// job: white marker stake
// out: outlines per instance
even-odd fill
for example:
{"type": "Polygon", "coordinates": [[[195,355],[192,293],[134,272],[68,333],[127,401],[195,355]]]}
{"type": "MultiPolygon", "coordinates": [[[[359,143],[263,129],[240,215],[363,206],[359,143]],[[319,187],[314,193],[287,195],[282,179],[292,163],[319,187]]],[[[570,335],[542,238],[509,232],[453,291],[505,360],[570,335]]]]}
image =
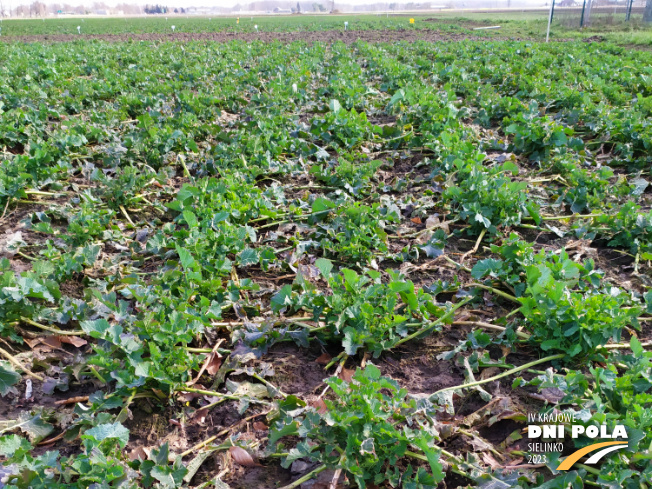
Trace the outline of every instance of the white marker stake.
{"type": "Polygon", "coordinates": [[[295,92],[295,95],[298,91],[298,88],[296,83],[293,83],[292,86],[292,90],[294,94],[295,92]]]}
{"type": "Polygon", "coordinates": [[[256,25],[254,25],[254,27],[256,31],[257,33],[258,31],[258,26],[256,25]]]}
{"type": "Polygon", "coordinates": [[[344,23],[345,31],[348,30],[348,23],[346,20],[344,23]]]}
{"type": "Polygon", "coordinates": [[[175,27],[176,29],[175,25],[172,25],[171,28],[174,33],[175,31],[175,27]]]}
{"type": "Polygon", "coordinates": [[[81,34],[81,26],[77,26],[78,34],[81,34]]]}
{"type": "Polygon", "coordinates": [[[552,18],[553,11],[554,5],[554,0],[551,0],[550,12],[549,15],[547,28],[546,39],[546,43],[550,42],[549,41],[549,36],[552,18]]]}

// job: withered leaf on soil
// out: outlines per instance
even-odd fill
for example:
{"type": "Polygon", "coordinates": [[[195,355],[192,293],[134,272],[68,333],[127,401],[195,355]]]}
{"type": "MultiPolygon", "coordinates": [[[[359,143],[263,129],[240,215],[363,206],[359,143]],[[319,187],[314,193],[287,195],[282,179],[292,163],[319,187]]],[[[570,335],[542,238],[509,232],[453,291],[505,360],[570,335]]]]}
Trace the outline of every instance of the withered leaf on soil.
{"type": "Polygon", "coordinates": [[[262,422],[258,421],[257,421],[253,423],[253,426],[254,430],[259,431],[266,431],[268,428],[266,424],[262,422]]]}
{"type": "Polygon", "coordinates": [[[243,448],[234,446],[229,449],[229,453],[234,462],[240,465],[248,467],[261,465],[254,461],[253,457],[245,450],[243,448]]]}
{"type": "Polygon", "coordinates": [[[66,336],[60,335],[62,336],[57,336],[58,340],[62,343],[65,343],[70,344],[78,348],[87,344],[88,342],[85,340],[79,337],[75,336],[66,336]]]}
{"type": "Polygon", "coordinates": [[[324,352],[314,361],[317,363],[321,365],[326,365],[332,360],[332,356],[326,352],[324,352]]]}
{"type": "Polygon", "coordinates": [[[32,339],[24,338],[25,343],[32,349],[40,345],[42,345],[47,348],[57,349],[62,347],[61,341],[57,337],[53,336],[43,336],[45,337],[40,337],[32,339]]]}
{"type": "Polygon", "coordinates": [[[128,454],[128,456],[129,460],[133,461],[137,459],[141,460],[145,460],[149,457],[148,456],[150,450],[143,447],[138,447],[131,450],[128,454]]]}
{"type": "Polygon", "coordinates": [[[482,458],[483,462],[489,466],[493,470],[495,470],[501,467],[501,464],[497,461],[495,459],[490,453],[486,452],[483,452],[485,453],[482,453],[482,458]]]}
{"type": "Polygon", "coordinates": [[[328,409],[323,399],[319,398],[319,399],[312,401],[309,402],[309,405],[317,409],[320,414],[325,414],[328,410],[328,409]]]}
{"type": "Polygon", "coordinates": [[[342,368],[338,375],[339,378],[347,382],[351,382],[355,371],[354,369],[350,369],[342,368]]]}

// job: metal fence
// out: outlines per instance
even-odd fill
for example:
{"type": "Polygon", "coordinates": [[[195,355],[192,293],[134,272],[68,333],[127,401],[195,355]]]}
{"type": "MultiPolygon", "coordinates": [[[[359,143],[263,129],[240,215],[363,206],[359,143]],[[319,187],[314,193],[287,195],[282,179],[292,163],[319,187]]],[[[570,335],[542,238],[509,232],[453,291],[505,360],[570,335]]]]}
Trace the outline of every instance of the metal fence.
{"type": "Polygon", "coordinates": [[[635,24],[642,23],[646,0],[556,0],[554,6],[553,21],[567,27],[594,27],[614,25],[629,22],[635,24]]]}

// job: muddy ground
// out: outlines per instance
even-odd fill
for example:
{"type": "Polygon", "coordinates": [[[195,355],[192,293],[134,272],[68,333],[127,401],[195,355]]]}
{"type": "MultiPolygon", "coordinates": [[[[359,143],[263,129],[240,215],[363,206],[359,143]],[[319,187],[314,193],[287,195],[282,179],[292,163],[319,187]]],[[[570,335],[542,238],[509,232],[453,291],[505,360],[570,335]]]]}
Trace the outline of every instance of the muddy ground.
{"type": "Polygon", "coordinates": [[[138,41],[150,41],[159,42],[172,41],[181,42],[202,41],[225,42],[240,40],[248,42],[259,41],[269,42],[276,41],[287,43],[298,41],[319,42],[342,42],[350,44],[360,40],[371,43],[404,41],[411,42],[422,41],[435,42],[458,41],[470,39],[478,41],[497,40],[510,40],[514,41],[529,40],[525,38],[510,38],[497,36],[487,37],[465,34],[443,33],[437,31],[413,29],[415,30],[398,30],[394,31],[376,30],[353,31],[333,30],[306,32],[270,32],[248,33],[218,32],[188,33],[149,33],[145,34],[85,35],[62,34],[54,35],[39,35],[0,37],[1,42],[47,43],[97,40],[113,42],[138,41]]]}

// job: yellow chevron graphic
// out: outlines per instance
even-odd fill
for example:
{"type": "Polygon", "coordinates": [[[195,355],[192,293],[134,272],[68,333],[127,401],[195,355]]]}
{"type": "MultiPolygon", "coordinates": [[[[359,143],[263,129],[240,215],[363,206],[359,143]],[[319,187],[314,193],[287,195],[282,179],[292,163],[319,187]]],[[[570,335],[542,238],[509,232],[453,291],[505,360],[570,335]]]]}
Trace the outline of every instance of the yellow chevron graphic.
{"type": "Polygon", "coordinates": [[[604,442],[593,444],[580,449],[568,456],[557,468],[558,471],[563,471],[568,470],[581,458],[587,454],[602,448],[609,446],[618,445],[622,445],[624,446],[628,444],[627,442],[619,441],[612,441],[610,442],[604,442]]]}

